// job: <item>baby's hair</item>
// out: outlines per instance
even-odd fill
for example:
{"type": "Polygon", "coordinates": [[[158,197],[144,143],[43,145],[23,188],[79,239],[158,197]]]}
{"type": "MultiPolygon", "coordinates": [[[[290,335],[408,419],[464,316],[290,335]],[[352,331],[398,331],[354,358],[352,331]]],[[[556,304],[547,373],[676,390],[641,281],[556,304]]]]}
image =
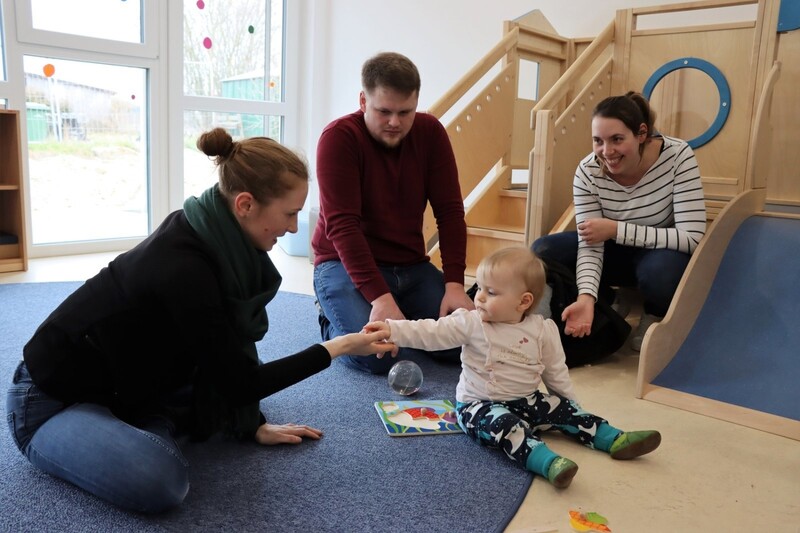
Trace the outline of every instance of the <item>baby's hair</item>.
{"type": "Polygon", "coordinates": [[[197,148],[209,157],[213,157],[218,169],[220,193],[230,202],[240,192],[250,192],[259,203],[266,205],[273,199],[282,198],[301,181],[309,182],[308,164],[298,154],[273,139],[266,137],[251,137],[235,142],[226,130],[218,127],[201,134],[197,141],[197,148]]]}
{"type": "Polygon", "coordinates": [[[477,273],[480,277],[491,276],[494,271],[501,268],[509,268],[514,276],[518,276],[523,282],[527,291],[533,295],[534,304],[525,311],[526,316],[534,311],[544,292],[546,281],[546,270],[544,262],[528,247],[513,246],[500,249],[485,257],[478,266],[477,273]]]}

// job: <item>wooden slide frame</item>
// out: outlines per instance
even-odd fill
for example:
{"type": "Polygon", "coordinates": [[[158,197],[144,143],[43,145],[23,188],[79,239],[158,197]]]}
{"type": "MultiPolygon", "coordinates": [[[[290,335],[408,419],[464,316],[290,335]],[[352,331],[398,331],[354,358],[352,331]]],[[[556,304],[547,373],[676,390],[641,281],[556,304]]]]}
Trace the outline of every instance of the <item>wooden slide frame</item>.
{"type": "Polygon", "coordinates": [[[800,440],[800,421],[774,415],[654,385],[652,381],[671,362],[686,339],[705,303],[726,250],[740,225],[751,216],[774,216],[800,219],[800,215],[765,212],[766,183],[753,174],[758,172],[765,173],[769,170],[756,165],[755,161],[763,161],[768,158],[757,156],[768,153],[771,131],[768,121],[772,93],[780,72],[780,63],[776,62],[767,77],[756,112],[754,139],[750,149],[747,182],[757,187],[740,193],[722,210],[711,226],[705,237],[693,254],[670,307],[663,321],[652,326],[645,336],[640,355],[636,389],[636,397],[675,407],[797,440],[800,440]]]}

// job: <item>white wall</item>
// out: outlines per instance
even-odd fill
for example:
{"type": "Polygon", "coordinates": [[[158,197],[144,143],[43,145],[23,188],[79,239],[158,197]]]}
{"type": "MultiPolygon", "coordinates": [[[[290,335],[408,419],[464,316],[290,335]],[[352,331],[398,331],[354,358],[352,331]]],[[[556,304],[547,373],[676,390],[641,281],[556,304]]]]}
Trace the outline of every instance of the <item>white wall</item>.
{"type": "MultiPolygon", "coordinates": [[[[305,0],[306,31],[304,53],[312,55],[302,62],[313,67],[305,73],[312,78],[300,82],[310,88],[301,112],[306,134],[299,148],[306,153],[314,176],[316,141],[325,125],[336,117],[356,111],[360,86],[360,68],[365,59],[381,51],[396,51],[406,55],[415,62],[421,74],[422,84],[419,104],[421,109],[427,108],[448,90],[502,38],[503,21],[520,18],[534,10],[539,10],[559,35],[566,37],[594,37],[613,20],[618,9],[676,3],[664,0],[406,0],[395,2],[368,0],[305,0]]],[[[318,205],[316,188],[312,183],[309,205],[318,205]]],[[[706,11],[695,12],[694,17],[701,21],[706,11]]],[[[752,9],[748,10],[742,18],[751,18],[752,9]]]]}

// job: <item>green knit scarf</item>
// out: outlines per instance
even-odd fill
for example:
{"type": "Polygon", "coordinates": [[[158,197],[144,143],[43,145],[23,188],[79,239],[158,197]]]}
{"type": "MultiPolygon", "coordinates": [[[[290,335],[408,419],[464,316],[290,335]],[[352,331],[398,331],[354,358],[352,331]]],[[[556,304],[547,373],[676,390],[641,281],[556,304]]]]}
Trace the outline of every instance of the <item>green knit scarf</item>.
{"type": "MultiPolygon", "coordinates": [[[[265,307],[275,296],[279,288],[282,278],[266,253],[258,251],[244,233],[220,192],[217,184],[202,193],[200,197],[189,197],[184,204],[184,211],[189,223],[199,236],[214,252],[219,266],[223,296],[235,328],[242,341],[241,352],[227,355],[231,357],[245,357],[259,364],[255,342],[261,340],[268,330],[268,318],[265,307]]],[[[213,386],[213,377],[199,372],[194,387],[196,418],[195,437],[205,438],[220,430],[230,431],[241,438],[252,437],[260,423],[259,402],[232,409],[213,386]]]]}

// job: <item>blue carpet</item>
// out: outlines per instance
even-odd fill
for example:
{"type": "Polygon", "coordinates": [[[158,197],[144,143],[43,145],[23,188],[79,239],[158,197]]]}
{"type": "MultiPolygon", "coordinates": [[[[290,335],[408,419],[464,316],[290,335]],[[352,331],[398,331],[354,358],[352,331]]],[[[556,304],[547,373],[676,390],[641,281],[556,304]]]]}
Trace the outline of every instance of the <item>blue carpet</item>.
{"type": "MultiPolygon", "coordinates": [[[[387,435],[374,408],[374,400],[403,399],[391,391],[383,377],[354,372],[335,361],[331,368],[261,402],[268,420],[275,423],[298,422],[324,429],[325,438],[295,446],[264,447],[215,439],[203,444],[187,444],[183,450],[191,465],[191,490],[182,507],[159,516],[143,516],[116,509],[72,486],[36,471],[15,448],[6,427],[0,429],[0,531],[93,531],[158,532],[162,531],[401,532],[449,533],[502,531],[517,511],[532,481],[532,476],[515,466],[501,452],[480,447],[462,434],[397,438],[387,435]]],[[[0,413],[5,420],[5,393],[25,343],[48,313],[79,283],[26,283],[0,285],[0,413]]],[[[316,313],[312,297],[282,292],[269,304],[270,330],[258,347],[264,361],[294,352],[318,341],[316,313]]],[[[459,370],[457,365],[442,365],[426,360],[418,360],[424,372],[424,385],[415,398],[453,398],[459,370]]]]}
{"type": "Polygon", "coordinates": [[[656,385],[739,406],[800,421],[800,328],[797,324],[800,314],[800,221],[770,217],[752,216],[741,225],[729,243],[706,301],[689,335],[671,362],[652,382],[656,385]]]}

